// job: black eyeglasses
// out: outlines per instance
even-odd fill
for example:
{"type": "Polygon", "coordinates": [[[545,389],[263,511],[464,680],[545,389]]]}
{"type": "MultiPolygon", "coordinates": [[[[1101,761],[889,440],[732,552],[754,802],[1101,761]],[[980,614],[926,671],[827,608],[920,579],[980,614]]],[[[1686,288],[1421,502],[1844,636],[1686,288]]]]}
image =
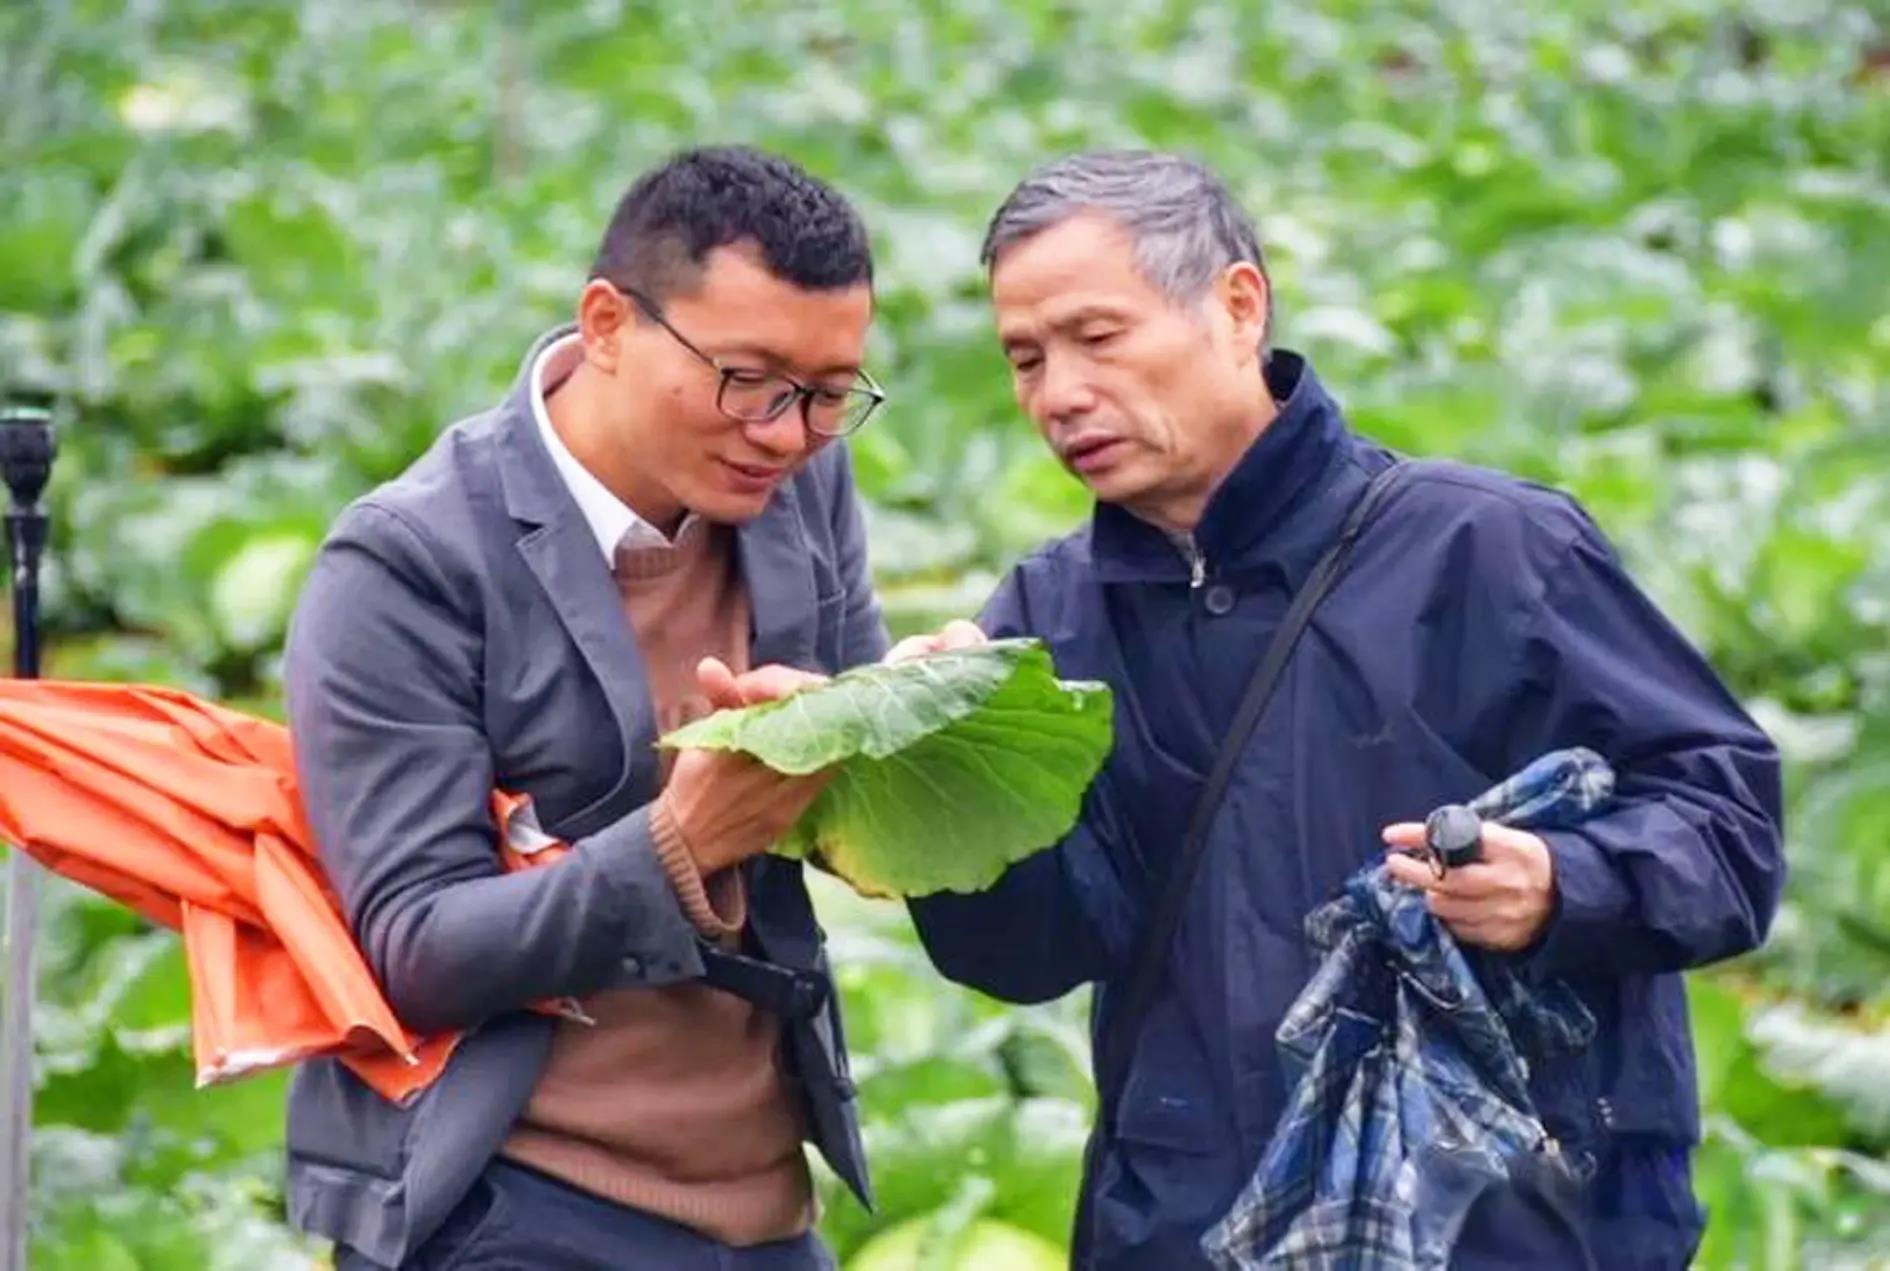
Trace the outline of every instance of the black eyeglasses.
{"type": "Polygon", "coordinates": [[[741,423],[773,422],[799,402],[806,430],[821,437],[840,437],[859,430],[886,399],[886,395],[864,370],[858,372],[854,385],[844,389],[804,384],[785,374],[760,369],[729,366],[704,352],[668,322],[657,305],[637,289],[618,289],[686,349],[719,374],[716,405],[724,416],[741,423]]]}

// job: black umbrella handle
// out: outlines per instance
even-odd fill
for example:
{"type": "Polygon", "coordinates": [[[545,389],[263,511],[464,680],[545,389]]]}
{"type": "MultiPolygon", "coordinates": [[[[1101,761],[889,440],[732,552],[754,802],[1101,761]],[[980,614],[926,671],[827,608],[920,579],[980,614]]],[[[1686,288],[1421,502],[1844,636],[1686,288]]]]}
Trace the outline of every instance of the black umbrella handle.
{"type": "Polygon", "coordinates": [[[1459,868],[1481,859],[1482,820],[1470,808],[1452,803],[1433,810],[1425,823],[1426,846],[1437,864],[1444,870],[1459,868]]]}

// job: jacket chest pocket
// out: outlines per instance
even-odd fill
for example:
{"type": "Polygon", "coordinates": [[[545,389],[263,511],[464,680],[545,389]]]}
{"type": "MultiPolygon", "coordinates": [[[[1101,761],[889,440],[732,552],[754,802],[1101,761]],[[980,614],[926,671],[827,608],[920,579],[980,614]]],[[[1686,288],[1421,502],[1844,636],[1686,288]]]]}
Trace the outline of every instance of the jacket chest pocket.
{"type": "MultiPolygon", "coordinates": [[[[501,788],[531,795],[542,825],[574,837],[595,830],[612,809],[603,806],[638,774],[627,771],[631,760],[618,724],[601,689],[585,669],[565,663],[557,683],[521,686],[530,689],[487,704],[487,734],[491,742],[495,779],[501,788]]],[[[654,780],[655,760],[647,762],[654,780]]]]}

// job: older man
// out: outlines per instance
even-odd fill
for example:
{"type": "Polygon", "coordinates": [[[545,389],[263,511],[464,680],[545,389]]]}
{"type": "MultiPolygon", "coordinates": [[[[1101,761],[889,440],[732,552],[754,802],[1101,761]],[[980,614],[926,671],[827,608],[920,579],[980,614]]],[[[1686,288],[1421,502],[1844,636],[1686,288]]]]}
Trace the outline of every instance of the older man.
{"type": "Polygon", "coordinates": [[[1472,1210],[1456,1249],[1463,1266],[1580,1263],[1582,1240],[1618,1265],[1684,1266],[1702,1229],[1689,1181],[1698,1103],[1681,970],[1752,948],[1764,937],[1781,881],[1776,752],[1695,651],[1633,584],[1601,534],[1569,497],[1474,467],[1427,463],[1362,503],[1397,458],[1351,429],[1303,357],[1269,348],[1272,294],[1252,223],[1209,170],[1173,155],[1105,152],[1060,160],[1026,179],[995,214],[985,245],[999,335],[1023,410],[1098,501],[1091,523],[1022,561],[1002,583],[981,620],[990,634],[1041,636],[1066,674],[1107,680],[1117,692],[1117,746],[1069,839],[1014,868],[985,894],[931,898],[912,907],[931,956],[948,976],[1009,1000],[1033,1002],[1094,982],[1103,1101],[1076,1240],[1078,1266],[1169,1270],[1202,1264],[1202,1230],[1228,1210],[1273,1130],[1287,1092],[1273,1033],[1312,969],[1301,920],[1387,845],[1415,843],[1414,817],[1471,795],[1551,748],[1590,746],[1620,772],[1613,810],[1575,830],[1534,835],[1486,826],[1481,861],[1439,877],[1404,856],[1392,863],[1461,941],[1572,985],[1599,1022],[1598,1039],[1572,1066],[1535,1074],[1536,1106],[1585,1183],[1574,1232],[1523,1194],[1494,1193],[1472,1210]],[[1287,658],[1202,835],[1196,875],[1182,878],[1173,938],[1144,949],[1205,783],[1256,670],[1319,561],[1355,512],[1363,519],[1350,556],[1287,658]],[[1130,1006],[1126,986],[1150,964],[1160,991],[1130,1006]]]}

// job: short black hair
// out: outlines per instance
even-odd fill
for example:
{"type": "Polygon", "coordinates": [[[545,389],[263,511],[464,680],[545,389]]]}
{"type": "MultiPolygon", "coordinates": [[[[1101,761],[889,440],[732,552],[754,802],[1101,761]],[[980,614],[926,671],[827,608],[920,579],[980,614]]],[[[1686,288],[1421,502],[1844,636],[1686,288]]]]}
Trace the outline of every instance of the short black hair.
{"type": "Polygon", "coordinates": [[[837,290],[872,281],[872,263],[866,230],[856,211],[842,195],[787,159],[745,146],[717,146],[683,150],[639,178],[621,198],[598,249],[590,275],[624,288],[635,288],[656,302],[693,285],[707,255],[715,248],[751,241],[774,276],[807,290],[837,290]]]}

